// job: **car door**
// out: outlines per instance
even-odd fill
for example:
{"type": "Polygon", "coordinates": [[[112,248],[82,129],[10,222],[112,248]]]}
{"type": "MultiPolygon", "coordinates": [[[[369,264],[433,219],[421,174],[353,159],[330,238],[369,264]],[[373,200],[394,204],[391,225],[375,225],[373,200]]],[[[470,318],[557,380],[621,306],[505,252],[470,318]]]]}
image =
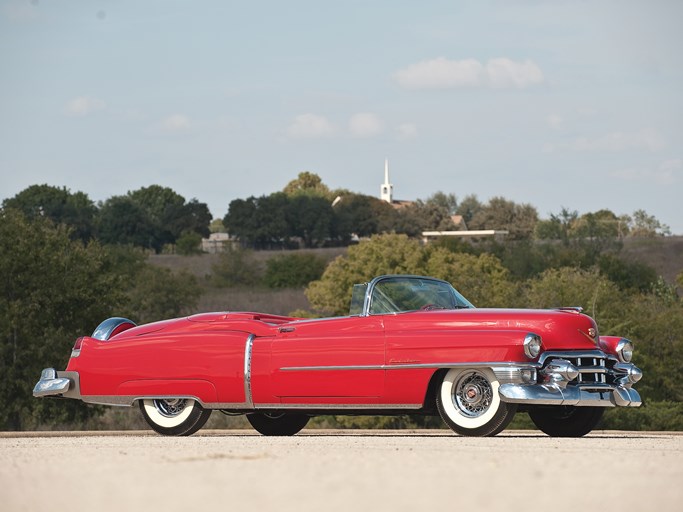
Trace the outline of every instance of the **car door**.
{"type": "Polygon", "coordinates": [[[363,317],[353,316],[300,322],[281,327],[271,345],[272,384],[275,396],[280,397],[283,403],[323,404],[364,403],[375,403],[383,395],[385,351],[383,317],[363,317]]]}

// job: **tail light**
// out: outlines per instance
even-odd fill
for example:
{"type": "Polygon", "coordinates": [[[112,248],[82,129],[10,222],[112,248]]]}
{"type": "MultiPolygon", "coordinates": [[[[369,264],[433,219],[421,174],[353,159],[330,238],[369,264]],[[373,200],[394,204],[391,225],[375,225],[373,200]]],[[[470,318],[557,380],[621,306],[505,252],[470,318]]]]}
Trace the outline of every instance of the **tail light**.
{"type": "Polygon", "coordinates": [[[75,342],[73,347],[72,350],[71,357],[78,357],[80,354],[81,347],[84,339],[84,337],[79,337],[75,342]]]}

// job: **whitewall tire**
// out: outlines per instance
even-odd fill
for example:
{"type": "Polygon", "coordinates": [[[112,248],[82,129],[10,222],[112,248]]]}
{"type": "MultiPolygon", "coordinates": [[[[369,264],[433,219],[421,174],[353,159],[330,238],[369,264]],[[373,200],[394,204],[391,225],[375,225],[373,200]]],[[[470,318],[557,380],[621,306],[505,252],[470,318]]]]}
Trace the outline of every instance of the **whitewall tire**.
{"type": "Polygon", "coordinates": [[[203,427],[210,417],[211,410],[203,409],[196,400],[187,398],[164,398],[162,399],[145,399],[139,401],[140,408],[145,419],[152,429],[163,435],[184,436],[191,435],[203,427]]]}
{"type": "Polygon", "coordinates": [[[445,373],[437,391],[437,408],[442,418],[454,432],[467,436],[490,436],[498,434],[507,426],[514,416],[517,406],[513,404],[502,402],[498,393],[499,383],[492,370],[487,368],[452,368],[445,373]]]}

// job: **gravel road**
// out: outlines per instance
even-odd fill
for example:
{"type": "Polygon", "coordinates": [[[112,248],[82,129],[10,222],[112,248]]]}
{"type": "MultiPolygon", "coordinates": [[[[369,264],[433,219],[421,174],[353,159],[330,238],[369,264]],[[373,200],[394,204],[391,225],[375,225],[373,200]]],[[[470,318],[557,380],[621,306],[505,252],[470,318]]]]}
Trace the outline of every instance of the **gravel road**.
{"type": "Polygon", "coordinates": [[[0,511],[94,512],[232,510],[320,512],[351,511],[495,510],[524,510],[528,507],[556,510],[594,510],[679,511],[683,500],[683,434],[599,432],[577,439],[550,438],[538,433],[509,431],[494,438],[462,438],[443,431],[305,431],[290,438],[266,438],[247,431],[203,431],[189,438],[168,438],[142,432],[112,433],[0,433],[0,511]]]}

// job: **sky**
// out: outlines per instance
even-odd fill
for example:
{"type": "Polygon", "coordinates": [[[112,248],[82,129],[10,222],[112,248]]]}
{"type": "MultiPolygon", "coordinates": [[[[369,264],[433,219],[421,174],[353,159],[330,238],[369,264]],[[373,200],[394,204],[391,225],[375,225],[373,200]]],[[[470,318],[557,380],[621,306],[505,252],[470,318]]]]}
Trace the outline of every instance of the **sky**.
{"type": "Polygon", "coordinates": [[[226,0],[0,0],[0,199],[11,197],[30,185],[43,183],[84,192],[96,202],[153,184],[170,187],[185,197],[207,203],[214,217],[224,217],[231,200],[277,192],[304,170],[318,174],[327,186],[378,196],[388,158],[395,199],[425,199],[439,190],[460,198],[475,193],[482,202],[496,196],[534,205],[543,219],[565,208],[585,213],[607,208],[620,215],[643,209],[683,235],[683,3],[679,0],[466,0],[459,1],[339,0],[238,1],[226,0]]]}

